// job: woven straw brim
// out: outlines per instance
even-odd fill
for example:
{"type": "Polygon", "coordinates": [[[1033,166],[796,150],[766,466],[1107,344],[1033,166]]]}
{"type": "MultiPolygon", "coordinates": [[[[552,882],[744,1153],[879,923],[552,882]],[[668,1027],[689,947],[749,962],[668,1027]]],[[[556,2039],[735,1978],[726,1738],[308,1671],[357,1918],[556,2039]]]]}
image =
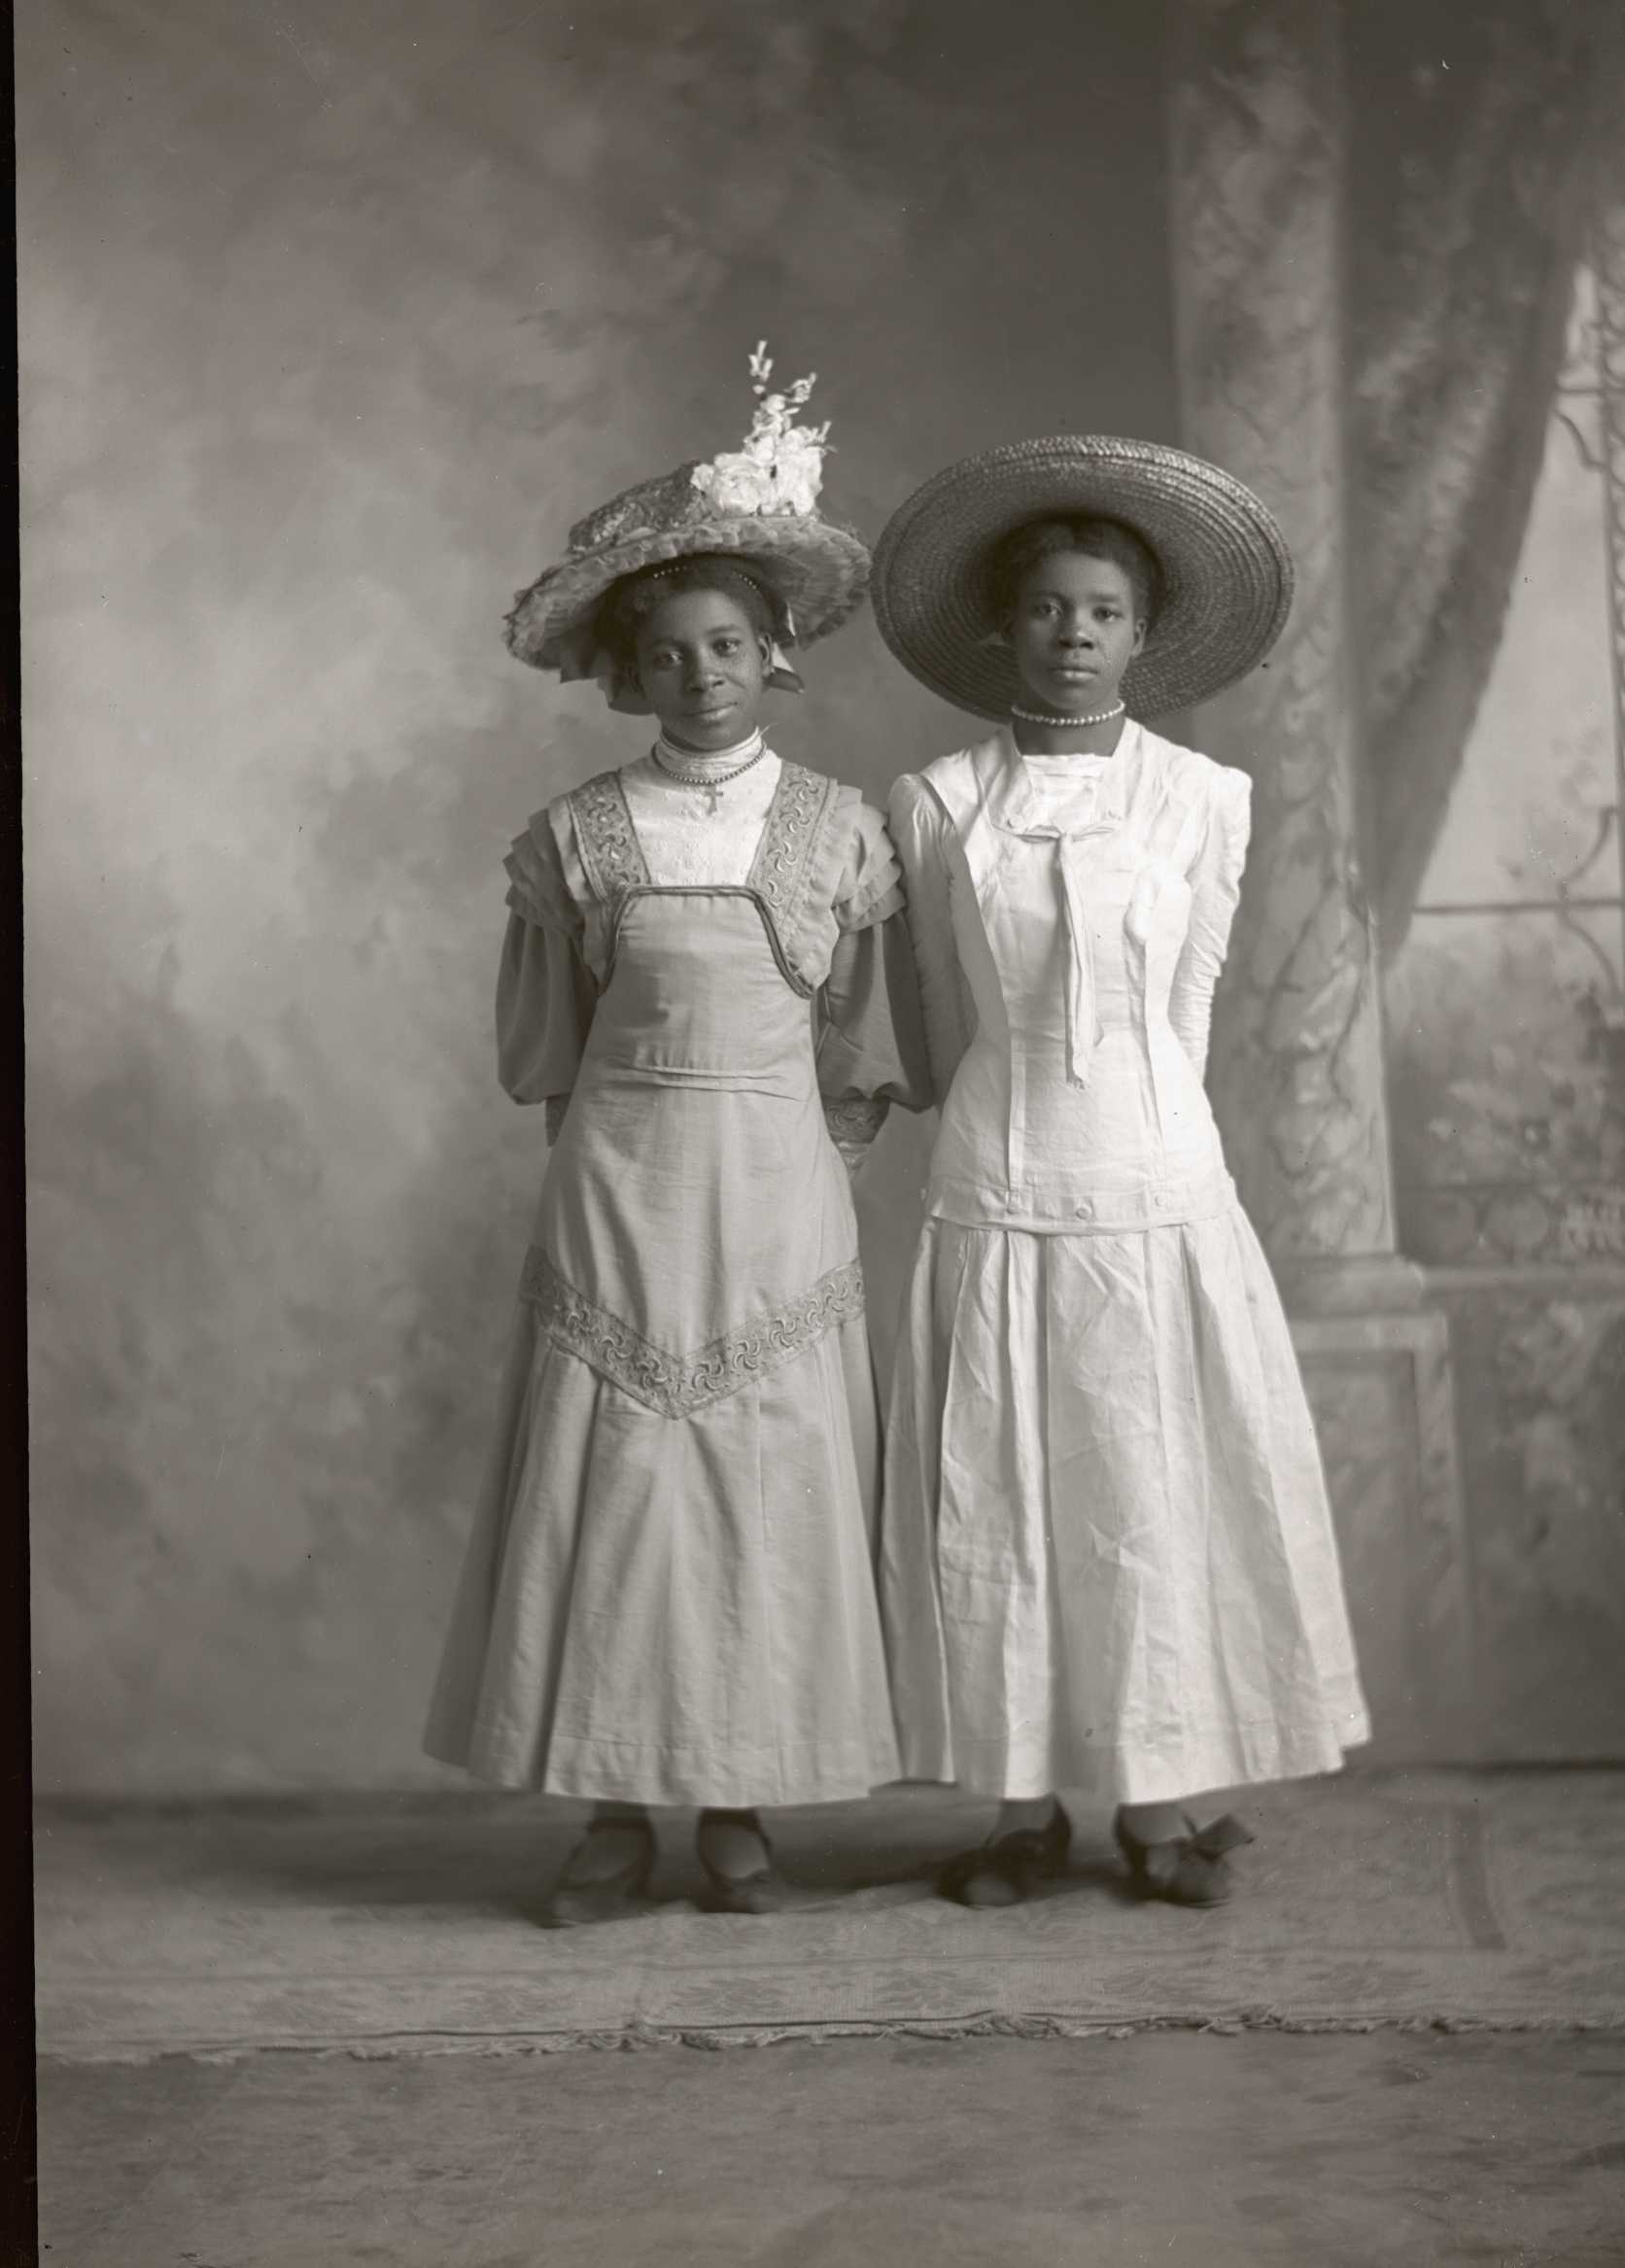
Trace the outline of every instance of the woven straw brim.
{"type": "Polygon", "coordinates": [[[1109,436],[1055,436],[1003,447],[953,465],[923,485],[893,515],[876,546],[873,594],[878,626],[893,653],[930,691],[981,716],[1003,719],[1020,694],[1013,659],[989,637],[997,630],[988,583],[989,556],[1001,538],[1037,518],[1104,516],[1132,527],[1156,553],[1164,576],[1163,600],[1143,653],[1129,665],[1121,691],[1128,710],[1141,717],[1195,706],[1246,673],[1268,652],[1286,623],[1294,585],[1290,552],[1273,518],[1253,492],[1214,465],[1167,447],[1109,436]]]}
{"type": "Polygon", "coordinates": [[[858,610],[867,595],[871,563],[868,548],[856,534],[829,521],[789,513],[699,520],[676,529],[634,535],[582,559],[561,563],[518,595],[506,627],[508,649],[521,661],[544,670],[561,667],[612,583],[641,568],[697,554],[729,554],[747,561],[790,609],[798,648],[830,634],[858,610]]]}

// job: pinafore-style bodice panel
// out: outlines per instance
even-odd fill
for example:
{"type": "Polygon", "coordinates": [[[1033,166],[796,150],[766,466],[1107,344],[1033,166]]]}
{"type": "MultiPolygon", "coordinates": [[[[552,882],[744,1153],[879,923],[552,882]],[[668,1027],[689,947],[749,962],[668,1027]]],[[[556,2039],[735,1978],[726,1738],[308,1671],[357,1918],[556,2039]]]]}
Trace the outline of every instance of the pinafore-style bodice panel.
{"type": "MultiPolygon", "coordinates": [[[[900,876],[880,815],[863,805],[857,792],[797,765],[783,764],[744,885],[762,908],[768,933],[789,984],[809,998],[827,976],[839,937],[886,917],[901,908],[900,876]]],[[[650,874],[619,773],[601,774],[539,813],[509,853],[510,908],[549,920],[548,902],[557,898],[545,870],[551,865],[571,903],[582,955],[602,985],[607,982],[620,909],[629,892],[668,886],[650,874]]]]}
{"type": "Polygon", "coordinates": [[[922,1078],[905,1065],[894,1031],[885,961],[907,964],[897,868],[878,816],[835,781],[784,765],[744,883],[662,884],[651,873],[618,773],[603,775],[548,808],[518,841],[509,861],[511,921],[498,1006],[503,1080],[524,1100],[567,1100],[538,1208],[525,1288],[562,1343],[670,1415],[682,1414],[694,1392],[732,1392],[754,1363],[790,1359],[817,1332],[862,1308],[847,1176],[825,1113],[860,1113],[859,1138],[873,1133],[891,1098],[914,1102],[922,1078]]]}
{"type": "MultiPolygon", "coordinates": [[[[818,1080],[832,1132],[845,1145],[873,1139],[892,1100],[916,1110],[929,1107],[929,1082],[896,859],[882,817],[852,790],[795,766],[783,766],[744,882],[760,911],[760,937],[793,994],[815,1003],[812,1020],[818,1080]]],[[[514,1100],[546,1103],[556,1130],[610,973],[622,911],[632,893],[669,885],[651,876],[618,773],[603,774],[536,815],[507,855],[509,916],[498,984],[497,1028],[500,1078],[514,1100]]]]}

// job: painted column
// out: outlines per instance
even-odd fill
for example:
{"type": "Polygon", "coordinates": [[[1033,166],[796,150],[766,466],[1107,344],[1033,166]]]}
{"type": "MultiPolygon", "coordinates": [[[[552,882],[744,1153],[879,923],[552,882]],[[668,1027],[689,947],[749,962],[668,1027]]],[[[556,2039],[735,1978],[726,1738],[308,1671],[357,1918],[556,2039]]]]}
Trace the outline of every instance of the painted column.
{"type": "Polygon", "coordinates": [[[1615,753],[1620,806],[1615,824],[1625,827],[1625,163],[1615,152],[1609,177],[1603,180],[1593,252],[1598,290],[1598,356],[1605,481],[1610,640],[1613,675],[1615,753]]]}
{"type": "Polygon", "coordinates": [[[1295,556],[1298,582],[1293,615],[1269,665],[1202,711],[1193,738],[1214,756],[1246,768],[1255,779],[1252,843],[1237,922],[1216,1014],[1211,1078],[1231,1165],[1283,1289],[1327,1466],[1379,1757],[1389,1762],[1471,1755],[1476,1735],[1447,1323],[1422,1305],[1423,1273],[1397,1254],[1376,943],[1362,872],[1361,715],[1352,648],[1345,477],[1344,121],[1338,8],[1291,0],[1173,0],[1170,49],[1172,266],[1184,442],[1254,487],[1278,516],[1295,556]]]}
{"type": "Polygon", "coordinates": [[[1267,666],[1202,711],[1197,743],[1255,775],[1254,829],[1243,900],[1216,1014],[1212,1088],[1245,1204],[1276,1264],[1296,1284],[1324,1278],[1323,1262],[1392,1262],[1395,1229],[1375,945],[1361,867],[1359,718],[1350,654],[1344,498],[1342,187],[1343,140],[1337,10],[1291,0],[1177,0],[1171,58],[1172,259],[1184,441],[1259,491],[1282,523],[1297,567],[1297,598],[1287,632],[1267,666]]]}

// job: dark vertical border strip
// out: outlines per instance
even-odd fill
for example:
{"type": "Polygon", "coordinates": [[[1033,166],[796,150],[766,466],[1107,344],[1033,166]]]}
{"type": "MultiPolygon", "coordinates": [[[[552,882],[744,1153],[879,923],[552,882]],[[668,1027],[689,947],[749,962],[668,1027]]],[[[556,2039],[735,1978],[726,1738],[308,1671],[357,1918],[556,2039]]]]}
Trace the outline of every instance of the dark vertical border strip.
{"type": "MultiPolygon", "coordinates": [[[[0,1449],[6,1564],[1,1579],[0,1675],[4,1680],[4,1751],[0,1763],[4,1877],[0,1884],[0,2260],[29,2268],[38,2260],[32,1890],[25,1276],[21,857],[20,620],[18,608],[17,304],[15,258],[6,268],[4,311],[0,318],[0,385],[12,406],[14,448],[4,461],[0,582],[10,593],[0,656],[0,1046],[6,1102],[0,1117],[0,1449]]],[[[15,75],[12,7],[0,0],[4,33],[0,62],[0,149],[8,181],[16,183],[15,75]]]]}

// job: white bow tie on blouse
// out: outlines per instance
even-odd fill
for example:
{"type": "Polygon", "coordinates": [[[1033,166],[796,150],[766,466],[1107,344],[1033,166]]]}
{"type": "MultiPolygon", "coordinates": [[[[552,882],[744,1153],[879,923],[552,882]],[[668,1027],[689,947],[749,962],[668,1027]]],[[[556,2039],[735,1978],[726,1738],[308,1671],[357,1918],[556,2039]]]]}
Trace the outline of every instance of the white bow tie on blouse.
{"type": "Polygon", "coordinates": [[[1071,1085],[1087,1086],[1094,1049],[1103,1035],[1098,1017],[1096,976],[1079,853],[1084,842],[1116,832],[1125,816],[1124,745],[1093,776],[1097,807],[1089,819],[1066,827],[1042,815],[1031,771],[1012,738],[1009,754],[1013,760],[1000,808],[990,814],[996,827],[1029,841],[1054,841],[1060,882],[1066,947],[1065,1010],[1066,1021],[1066,1075],[1071,1085]]]}

